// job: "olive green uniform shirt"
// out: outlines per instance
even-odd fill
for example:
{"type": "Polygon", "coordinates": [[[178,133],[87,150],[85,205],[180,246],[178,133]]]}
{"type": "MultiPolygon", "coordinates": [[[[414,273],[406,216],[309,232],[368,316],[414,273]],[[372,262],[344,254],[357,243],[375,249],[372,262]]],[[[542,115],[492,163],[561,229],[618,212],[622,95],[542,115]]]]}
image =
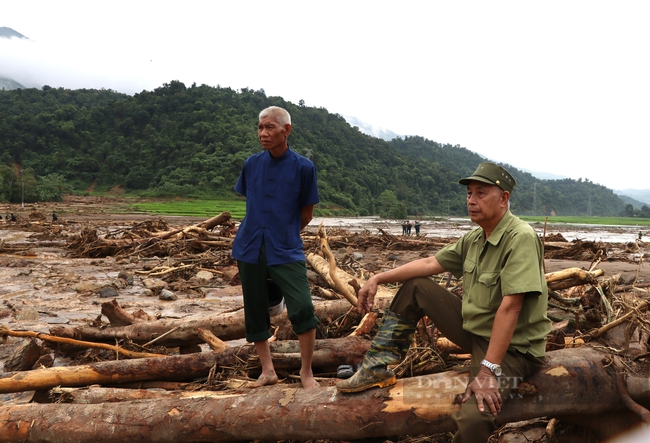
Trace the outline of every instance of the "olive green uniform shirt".
{"type": "Polygon", "coordinates": [[[546,336],[551,331],[551,323],[547,316],[548,292],[543,267],[543,247],[539,238],[530,225],[516,217],[508,210],[486,242],[483,228],[477,228],[463,236],[459,241],[442,249],[436,254],[436,258],[442,267],[459,279],[462,275],[464,292],[462,304],[463,329],[489,340],[497,311],[504,296],[525,293],[523,304],[510,345],[522,353],[529,353],[536,357],[543,357],[545,352],[546,336]]]}

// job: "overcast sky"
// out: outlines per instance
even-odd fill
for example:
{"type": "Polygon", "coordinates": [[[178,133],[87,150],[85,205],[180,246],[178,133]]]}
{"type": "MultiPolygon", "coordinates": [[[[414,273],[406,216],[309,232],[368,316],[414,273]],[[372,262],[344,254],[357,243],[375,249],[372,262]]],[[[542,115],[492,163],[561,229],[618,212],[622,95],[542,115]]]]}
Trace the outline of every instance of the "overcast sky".
{"type": "Polygon", "coordinates": [[[46,84],[66,88],[107,88],[131,94],[153,89],[173,80],[234,88],[264,89],[267,95],[324,108],[403,135],[419,135],[438,142],[459,145],[494,160],[510,163],[517,168],[547,172],[576,179],[584,178],[614,189],[650,189],[650,2],[646,1],[404,1],[205,1],[86,0],[0,1],[0,23],[32,39],[28,41],[0,39],[0,76],[12,77],[26,86],[46,84]]]}

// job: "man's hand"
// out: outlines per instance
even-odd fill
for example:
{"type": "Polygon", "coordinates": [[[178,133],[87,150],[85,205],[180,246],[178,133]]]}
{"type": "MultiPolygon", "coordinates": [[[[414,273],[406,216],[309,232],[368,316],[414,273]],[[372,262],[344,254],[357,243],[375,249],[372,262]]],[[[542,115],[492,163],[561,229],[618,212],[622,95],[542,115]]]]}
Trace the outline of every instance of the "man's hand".
{"type": "Polygon", "coordinates": [[[476,397],[479,411],[485,412],[484,401],[486,402],[491,412],[495,417],[501,410],[503,401],[498,390],[498,379],[486,368],[482,366],[477,375],[468,386],[464,395],[461,401],[466,402],[473,393],[476,397]]]}
{"type": "Polygon", "coordinates": [[[374,303],[374,298],[378,288],[378,286],[375,282],[375,280],[371,277],[358,292],[357,309],[362,315],[368,314],[372,310],[374,303]]]}

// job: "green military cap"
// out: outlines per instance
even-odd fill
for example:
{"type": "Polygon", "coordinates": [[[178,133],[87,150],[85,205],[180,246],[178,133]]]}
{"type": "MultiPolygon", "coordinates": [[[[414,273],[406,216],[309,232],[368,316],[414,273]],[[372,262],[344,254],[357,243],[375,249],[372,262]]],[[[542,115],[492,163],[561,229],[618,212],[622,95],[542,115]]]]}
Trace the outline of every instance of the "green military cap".
{"type": "Polygon", "coordinates": [[[476,170],[472,176],[459,180],[459,183],[463,185],[468,185],[470,181],[474,180],[498,186],[505,191],[511,192],[516,184],[515,180],[509,172],[505,168],[490,162],[484,162],[479,164],[476,170]]]}

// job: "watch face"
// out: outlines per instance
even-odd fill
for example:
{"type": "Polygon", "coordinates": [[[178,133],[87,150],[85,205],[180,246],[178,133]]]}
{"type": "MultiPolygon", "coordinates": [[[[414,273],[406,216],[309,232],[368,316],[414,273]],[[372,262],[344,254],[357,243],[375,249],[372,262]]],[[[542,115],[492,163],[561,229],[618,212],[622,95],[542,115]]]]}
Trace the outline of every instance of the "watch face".
{"type": "Polygon", "coordinates": [[[495,376],[500,376],[502,375],[502,371],[501,367],[497,365],[494,369],[495,370],[493,372],[495,376]]]}

